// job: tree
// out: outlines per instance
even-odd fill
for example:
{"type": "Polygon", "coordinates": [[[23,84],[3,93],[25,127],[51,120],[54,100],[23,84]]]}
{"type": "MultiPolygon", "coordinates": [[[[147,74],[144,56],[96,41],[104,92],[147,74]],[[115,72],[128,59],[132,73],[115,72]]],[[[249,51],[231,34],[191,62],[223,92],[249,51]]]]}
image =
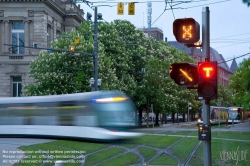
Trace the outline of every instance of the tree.
{"type": "Polygon", "coordinates": [[[249,7],[250,5],[250,1],[248,0],[243,0],[241,1],[249,7]]]}
{"type": "MultiPolygon", "coordinates": [[[[143,108],[149,110],[149,104],[154,104],[154,112],[158,115],[159,113],[166,114],[171,112],[185,113],[187,109],[183,106],[187,104],[187,98],[194,100],[189,102],[195,103],[195,98],[193,92],[182,87],[176,85],[166,72],[172,63],[179,62],[193,62],[189,55],[170,46],[166,43],[162,41],[157,41],[151,37],[146,37],[142,31],[138,29],[128,21],[120,20],[115,20],[110,23],[103,22],[99,23],[98,32],[99,37],[98,42],[98,70],[99,76],[102,80],[101,90],[121,90],[128,94],[133,100],[139,110],[140,115],[143,108]],[[142,67],[146,69],[146,73],[141,72],[142,67]]],[[[36,80],[36,84],[28,85],[25,88],[26,92],[25,95],[40,95],[72,93],[90,91],[89,79],[93,76],[93,56],[86,55],[85,53],[93,54],[93,25],[84,21],[76,31],[72,31],[62,35],[67,37],[59,37],[56,42],[51,43],[53,49],[62,51],[53,51],[49,53],[45,51],[40,52],[39,56],[31,63],[30,72],[30,76],[36,80]],[[62,50],[68,50],[70,46],[74,46],[76,51],[80,51],[80,54],[62,50]],[[77,44],[73,42],[76,37],[81,41],[77,44]]]]}
{"type": "Polygon", "coordinates": [[[229,86],[232,90],[232,94],[234,98],[234,102],[236,105],[241,106],[245,109],[246,109],[250,108],[250,103],[249,105],[250,97],[250,79],[249,81],[250,76],[250,72],[249,68],[250,64],[250,59],[244,59],[239,65],[234,75],[232,76],[231,77],[231,81],[229,85],[229,86]]]}
{"type": "MultiPolygon", "coordinates": [[[[37,84],[32,84],[25,86],[25,95],[38,95],[61,94],[82,92],[91,91],[89,80],[93,75],[93,57],[89,57],[88,55],[84,54],[84,52],[91,53],[93,52],[93,41],[92,34],[92,30],[89,24],[86,22],[81,24],[77,31],[72,31],[63,35],[68,37],[66,38],[58,38],[56,42],[51,43],[52,47],[52,53],[48,53],[47,51],[41,51],[36,59],[31,62],[30,69],[30,76],[34,78],[37,84]],[[75,53],[62,50],[68,50],[70,46],[75,46],[75,51],[80,51],[83,53],[75,55],[75,53]],[[79,38],[80,43],[76,45],[73,41],[74,38],[79,38]],[[59,50],[63,51],[53,51],[53,49],[59,50]]],[[[112,62],[110,58],[105,56],[104,47],[100,42],[98,51],[99,61],[99,76],[102,80],[101,89],[117,89],[119,86],[119,81],[115,75],[115,71],[112,67],[112,62]]]]}

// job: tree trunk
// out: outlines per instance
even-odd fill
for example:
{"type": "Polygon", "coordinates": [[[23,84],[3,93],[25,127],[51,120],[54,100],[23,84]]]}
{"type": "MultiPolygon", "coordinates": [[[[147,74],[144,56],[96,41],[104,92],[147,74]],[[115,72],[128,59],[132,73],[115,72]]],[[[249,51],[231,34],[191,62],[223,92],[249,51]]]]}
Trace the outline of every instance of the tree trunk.
{"type": "Polygon", "coordinates": [[[158,117],[159,113],[156,113],[155,121],[155,125],[159,125],[158,121],[159,121],[158,117]]]}
{"type": "Polygon", "coordinates": [[[149,122],[148,124],[149,120],[149,99],[147,97],[147,127],[149,127],[149,122]]]}
{"type": "Polygon", "coordinates": [[[138,122],[140,127],[142,126],[142,110],[139,110],[139,118],[138,122]]]}

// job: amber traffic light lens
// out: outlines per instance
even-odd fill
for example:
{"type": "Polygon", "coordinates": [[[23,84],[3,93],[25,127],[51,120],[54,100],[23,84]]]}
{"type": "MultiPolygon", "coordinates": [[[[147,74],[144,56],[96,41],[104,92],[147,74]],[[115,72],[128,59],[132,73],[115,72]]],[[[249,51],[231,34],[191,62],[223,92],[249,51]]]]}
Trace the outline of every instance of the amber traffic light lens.
{"type": "Polygon", "coordinates": [[[200,37],[200,26],[198,22],[197,22],[192,18],[185,18],[181,19],[176,19],[173,24],[173,32],[175,37],[178,42],[186,44],[193,44],[199,41],[200,37]]]}

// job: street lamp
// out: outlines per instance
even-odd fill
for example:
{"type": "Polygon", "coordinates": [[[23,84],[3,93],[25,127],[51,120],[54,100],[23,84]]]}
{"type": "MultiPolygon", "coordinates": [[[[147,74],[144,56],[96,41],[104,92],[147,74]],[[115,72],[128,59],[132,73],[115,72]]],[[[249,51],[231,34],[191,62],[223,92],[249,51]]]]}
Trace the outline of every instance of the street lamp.
{"type": "MultiPolygon", "coordinates": [[[[91,78],[90,78],[89,82],[91,86],[92,90],[92,91],[96,91],[94,89],[94,85],[95,81],[93,77],[91,78]]],[[[96,90],[100,90],[101,83],[101,79],[98,79],[97,84],[98,85],[98,89],[96,90]]]]}
{"type": "MultiPolygon", "coordinates": [[[[94,54],[93,58],[94,64],[94,91],[97,91],[98,89],[98,24],[97,20],[102,20],[102,14],[100,13],[97,14],[97,7],[95,7],[94,10],[94,54]]],[[[91,21],[91,17],[92,17],[91,13],[87,13],[87,20],[90,21],[91,21]]]]}
{"type": "Polygon", "coordinates": [[[98,79],[97,83],[98,85],[98,90],[100,90],[101,83],[101,79],[98,79]]]}
{"type": "Polygon", "coordinates": [[[89,80],[92,90],[91,91],[95,90],[94,89],[93,86],[94,88],[94,78],[93,77],[89,80]]]}

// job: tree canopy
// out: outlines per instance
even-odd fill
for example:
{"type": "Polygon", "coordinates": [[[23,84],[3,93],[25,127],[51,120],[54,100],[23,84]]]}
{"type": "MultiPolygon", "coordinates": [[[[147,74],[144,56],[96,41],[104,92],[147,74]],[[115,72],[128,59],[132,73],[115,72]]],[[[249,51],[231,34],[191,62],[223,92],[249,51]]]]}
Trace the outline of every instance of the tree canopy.
{"type": "MultiPolygon", "coordinates": [[[[138,29],[128,21],[124,20],[115,20],[110,23],[104,22],[100,22],[98,26],[98,76],[102,81],[101,90],[121,90],[128,94],[134,101],[138,109],[146,108],[147,104],[154,104],[154,111],[157,113],[171,113],[175,112],[182,113],[186,112],[186,106],[188,101],[192,103],[192,108],[198,111],[199,103],[196,99],[197,93],[193,90],[188,90],[175,84],[166,71],[172,63],[183,62],[193,63],[192,59],[187,53],[178,50],[170,46],[166,43],[162,41],[157,41],[151,37],[146,37],[142,30],[138,29]]],[[[93,46],[94,41],[93,36],[93,25],[87,22],[83,22],[78,29],[69,33],[65,33],[58,37],[57,40],[51,43],[52,52],[41,51],[38,57],[31,62],[30,67],[30,77],[34,78],[36,83],[25,86],[25,95],[47,95],[73,93],[92,91],[89,81],[93,74],[94,70],[93,57],[84,53],[93,54],[94,47],[93,46]],[[74,46],[76,51],[82,52],[78,53],[62,50],[69,50],[69,46],[74,46]],[[75,38],[79,39],[79,43],[74,43],[75,38]],[[61,50],[63,51],[56,51],[52,49],[61,50]]]]}
{"type": "Polygon", "coordinates": [[[239,65],[235,73],[231,78],[231,82],[230,82],[229,86],[232,90],[232,94],[234,98],[234,103],[239,106],[243,106],[245,110],[250,108],[250,102],[249,104],[250,98],[250,69],[250,59],[244,59],[239,65]]]}

